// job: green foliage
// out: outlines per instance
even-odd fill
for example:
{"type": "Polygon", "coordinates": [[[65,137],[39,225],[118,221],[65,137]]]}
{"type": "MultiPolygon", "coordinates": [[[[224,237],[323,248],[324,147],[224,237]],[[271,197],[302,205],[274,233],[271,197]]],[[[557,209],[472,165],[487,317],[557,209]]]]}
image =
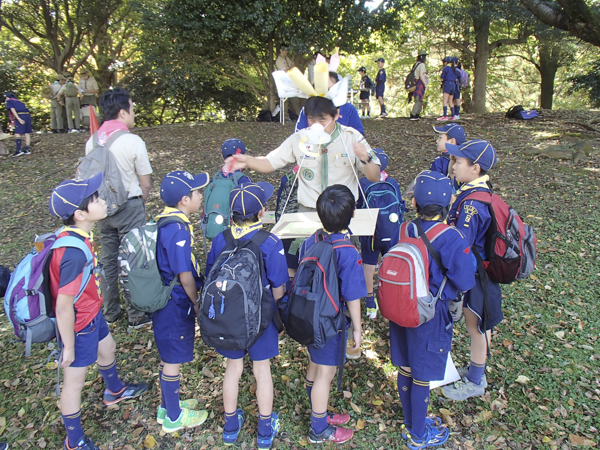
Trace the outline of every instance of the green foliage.
{"type": "Polygon", "coordinates": [[[579,92],[583,92],[587,95],[592,106],[596,107],[600,107],[600,59],[598,59],[589,63],[590,67],[589,71],[585,74],[572,77],[568,80],[572,82],[572,86],[568,91],[568,93],[579,92]]]}

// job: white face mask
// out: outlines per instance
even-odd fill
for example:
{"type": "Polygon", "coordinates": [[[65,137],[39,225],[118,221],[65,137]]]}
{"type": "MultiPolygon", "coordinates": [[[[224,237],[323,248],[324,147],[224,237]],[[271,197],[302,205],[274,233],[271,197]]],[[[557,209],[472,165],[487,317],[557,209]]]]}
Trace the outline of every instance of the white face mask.
{"type": "Polygon", "coordinates": [[[301,142],[307,145],[324,145],[328,144],[331,140],[331,134],[325,131],[325,128],[334,120],[332,119],[324,126],[319,123],[313,123],[309,128],[303,129],[298,132],[301,138],[301,142]]]}

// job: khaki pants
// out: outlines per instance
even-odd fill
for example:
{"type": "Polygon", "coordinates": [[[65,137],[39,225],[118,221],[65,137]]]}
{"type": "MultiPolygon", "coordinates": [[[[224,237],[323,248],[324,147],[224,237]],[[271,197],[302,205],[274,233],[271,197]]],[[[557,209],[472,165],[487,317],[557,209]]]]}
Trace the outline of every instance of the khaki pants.
{"type": "Polygon", "coordinates": [[[61,130],[64,128],[64,124],[63,120],[64,110],[63,106],[59,104],[58,100],[52,98],[51,103],[51,130],[61,130]]]}
{"type": "Polygon", "coordinates": [[[68,126],[69,130],[76,129],[80,129],[80,106],[78,97],[65,97],[65,104],[67,115],[68,126]],[[72,120],[74,115],[74,121],[72,120]]]}
{"type": "Polygon", "coordinates": [[[414,103],[414,105],[412,109],[412,114],[415,115],[419,114],[422,112],[423,108],[423,103],[422,101],[418,99],[413,97],[414,103]]]}

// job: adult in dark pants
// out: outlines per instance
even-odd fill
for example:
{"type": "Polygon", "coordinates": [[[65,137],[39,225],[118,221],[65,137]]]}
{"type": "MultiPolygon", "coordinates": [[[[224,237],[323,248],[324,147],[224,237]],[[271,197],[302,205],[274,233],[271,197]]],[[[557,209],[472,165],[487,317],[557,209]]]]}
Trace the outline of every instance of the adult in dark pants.
{"type": "Polygon", "coordinates": [[[417,58],[417,66],[415,69],[416,88],[414,92],[408,94],[410,104],[411,98],[415,102],[410,115],[410,120],[419,120],[423,107],[423,103],[424,95],[429,83],[429,78],[427,74],[425,64],[428,53],[423,50],[419,50],[417,58]]]}
{"type": "MultiPolygon", "coordinates": [[[[144,225],[146,221],[145,204],[150,191],[152,170],[144,141],[138,136],[131,133],[125,133],[117,138],[111,145],[109,149],[115,158],[124,185],[128,191],[128,200],[115,214],[97,222],[101,247],[100,261],[103,265],[104,275],[101,279],[101,288],[103,297],[104,313],[107,322],[112,323],[119,319],[121,315],[118,276],[119,276],[118,249],[122,237],[131,230],[144,225]]],[[[133,105],[129,94],[125,89],[117,88],[106,92],[100,97],[99,108],[105,120],[97,133],[99,144],[105,143],[112,133],[121,130],[127,131],[134,126],[134,116],[133,105]]],[[[125,296],[130,327],[136,328],[152,321],[146,314],[133,308],[125,296]]],[[[90,152],[94,146],[92,137],[86,143],[86,153],[90,152]]]]}

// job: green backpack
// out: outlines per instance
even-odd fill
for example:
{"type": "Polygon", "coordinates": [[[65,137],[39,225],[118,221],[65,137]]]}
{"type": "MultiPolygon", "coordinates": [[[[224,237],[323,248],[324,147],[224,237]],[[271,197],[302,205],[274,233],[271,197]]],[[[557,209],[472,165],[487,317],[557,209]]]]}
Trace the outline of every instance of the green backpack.
{"type": "Polygon", "coordinates": [[[167,217],[160,220],[160,224],[154,222],[150,222],[139,228],[133,229],[124,236],[120,245],[118,258],[120,267],[120,282],[125,293],[129,298],[132,305],[138,310],[149,313],[157,311],[165,307],[171,295],[172,289],[177,285],[181,285],[177,275],[168,286],[164,284],[158,268],[156,252],[158,229],[163,227],[169,223],[176,222],[183,223],[188,229],[187,224],[177,217],[167,217]]]}
{"type": "Polygon", "coordinates": [[[65,86],[64,91],[64,95],[67,97],[77,97],[78,93],[78,89],[76,85],[73,82],[69,81],[65,86]]]}
{"type": "Polygon", "coordinates": [[[232,178],[227,177],[220,171],[218,171],[205,191],[205,199],[202,223],[203,236],[207,239],[212,240],[221,232],[230,227],[231,212],[230,209],[230,195],[233,189],[237,187],[240,179],[244,174],[239,171],[234,172],[232,178]]]}

